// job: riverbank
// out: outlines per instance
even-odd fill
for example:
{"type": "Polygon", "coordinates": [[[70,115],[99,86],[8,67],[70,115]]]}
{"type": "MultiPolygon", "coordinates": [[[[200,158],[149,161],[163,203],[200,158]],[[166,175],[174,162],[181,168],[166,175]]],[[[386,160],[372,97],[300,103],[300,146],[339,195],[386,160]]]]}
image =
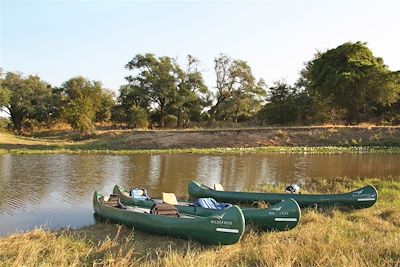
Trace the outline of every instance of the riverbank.
{"type": "MultiPolygon", "coordinates": [[[[0,261],[6,266],[32,266],[43,265],[72,266],[93,265],[134,266],[138,264],[142,266],[240,266],[244,265],[281,266],[396,266],[400,264],[400,197],[400,182],[386,181],[371,179],[364,181],[318,179],[303,190],[310,192],[346,192],[370,182],[378,189],[379,197],[377,204],[369,209],[352,211],[327,210],[323,211],[303,210],[302,219],[298,227],[290,231],[265,233],[249,228],[240,242],[231,246],[209,246],[190,241],[148,234],[110,223],[102,223],[76,230],[50,231],[40,230],[14,235],[0,239],[0,261]]],[[[252,189],[257,190],[280,191],[283,186],[270,187],[265,184],[252,189]]]]}
{"type": "Polygon", "coordinates": [[[400,127],[356,127],[334,126],[330,127],[322,126],[310,127],[248,128],[228,129],[196,130],[168,130],[146,131],[116,130],[100,131],[85,139],[76,134],[69,132],[37,132],[28,137],[21,137],[6,133],[0,133],[0,152],[5,153],[94,153],[120,154],[141,153],[261,153],[265,152],[312,153],[338,153],[347,152],[351,153],[368,152],[400,152],[400,127]]]}

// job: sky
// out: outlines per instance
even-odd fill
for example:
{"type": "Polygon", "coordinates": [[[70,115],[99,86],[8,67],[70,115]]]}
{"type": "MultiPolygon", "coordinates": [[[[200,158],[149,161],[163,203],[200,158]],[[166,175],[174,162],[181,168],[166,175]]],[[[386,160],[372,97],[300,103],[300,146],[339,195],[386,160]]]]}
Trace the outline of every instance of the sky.
{"type": "Polygon", "coordinates": [[[123,66],[138,53],[153,53],[157,55],[175,57],[183,66],[186,55],[190,54],[200,59],[202,72],[207,85],[212,89],[215,84],[215,75],[213,69],[213,59],[222,52],[233,58],[247,61],[251,67],[256,78],[264,78],[269,86],[276,80],[284,80],[290,83],[296,82],[305,61],[310,61],[317,50],[322,51],[336,47],[345,42],[362,41],[393,70],[400,70],[400,1],[339,0],[331,1],[304,0],[248,1],[56,1],[10,1],[0,0],[0,39],[0,67],[5,71],[18,71],[27,75],[35,74],[55,86],[59,86],[65,81],[75,76],[81,75],[89,79],[101,81],[106,88],[118,91],[128,73],[123,66]]]}

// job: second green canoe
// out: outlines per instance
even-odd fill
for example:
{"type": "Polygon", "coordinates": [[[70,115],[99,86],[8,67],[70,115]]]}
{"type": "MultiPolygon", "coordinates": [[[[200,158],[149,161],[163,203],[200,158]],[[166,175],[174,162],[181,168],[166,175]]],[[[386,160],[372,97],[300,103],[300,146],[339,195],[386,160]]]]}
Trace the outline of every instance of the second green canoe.
{"type": "MultiPolygon", "coordinates": [[[[268,230],[282,231],[289,230],[295,227],[299,223],[301,216],[301,211],[297,202],[292,199],[291,198],[266,208],[261,209],[257,208],[242,208],[242,211],[245,218],[246,224],[250,223],[255,225],[263,230],[270,231],[268,230]]],[[[162,200],[153,199],[143,200],[135,199],[130,197],[128,191],[121,186],[115,185],[113,191],[114,194],[119,195],[121,202],[127,205],[150,208],[156,203],[162,202],[162,200]]],[[[220,212],[221,210],[212,209],[195,206],[187,202],[178,202],[177,208],[180,213],[195,215],[201,217],[214,215],[220,212]]]]}
{"type": "Polygon", "coordinates": [[[302,207],[324,206],[343,207],[356,209],[367,208],[373,206],[377,200],[378,194],[376,188],[370,185],[364,187],[348,193],[338,194],[299,194],[277,193],[266,193],[246,192],[224,191],[217,191],[204,185],[198,183],[192,180],[188,185],[188,191],[190,196],[198,198],[201,197],[210,197],[220,201],[232,203],[251,203],[259,201],[262,201],[273,204],[288,199],[293,199],[302,207]]]}

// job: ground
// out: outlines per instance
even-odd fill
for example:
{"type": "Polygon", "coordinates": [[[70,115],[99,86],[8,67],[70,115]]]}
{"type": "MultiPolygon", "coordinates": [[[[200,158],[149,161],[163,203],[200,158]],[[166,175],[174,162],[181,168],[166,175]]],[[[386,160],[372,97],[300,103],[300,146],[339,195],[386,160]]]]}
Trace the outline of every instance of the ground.
{"type": "Polygon", "coordinates": [[[293,147],[350,146],[377,146],[400,147],[400,127],[370,127],[318,126],[316,127],[295,127],[228,129],[210,130],[169,130],[147,131],[117,130],[99,131],[90,137],[82,138],[78,134],[70,132],[37,132],[28,137],[19,137],[6,133],[0,133],[0,150],[16,150],[20,149],[39,150],[147,150],[173,149],[232,148],[263,147],[293,147]]]}

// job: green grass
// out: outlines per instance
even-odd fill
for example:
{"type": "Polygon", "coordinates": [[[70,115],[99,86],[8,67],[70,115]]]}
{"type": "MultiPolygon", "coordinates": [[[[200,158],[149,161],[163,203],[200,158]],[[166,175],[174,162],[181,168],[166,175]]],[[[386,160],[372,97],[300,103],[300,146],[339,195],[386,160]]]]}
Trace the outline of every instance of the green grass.
{"type": "MultiPolygon", "coordinates": [[[[303,210],[302,219],[298,227],[288,232],[259,232],[251,228],[247,229],[243,238],[239,243],[229,246],[209,246],[190,241],[148,234],[110,223],[102,223],[76,230],[50,231],[40,230],[14,235],[0,239],[0,262],[5,266],[117,266],[282,266],[400,266],[400,182],[380,179],[356,180],[339,179],[333,180],[318,179],[307,183],[301,190],[314,193],[345,192],[358,188],[367,183],[372,184],[378,189],[379,197],[377,204],[368,209],[344,212],[336,209],[320,210],[309,209],[303,210]]],[[[281,191],[282,186],[256,185],[253,190],[281,191]]]]}

